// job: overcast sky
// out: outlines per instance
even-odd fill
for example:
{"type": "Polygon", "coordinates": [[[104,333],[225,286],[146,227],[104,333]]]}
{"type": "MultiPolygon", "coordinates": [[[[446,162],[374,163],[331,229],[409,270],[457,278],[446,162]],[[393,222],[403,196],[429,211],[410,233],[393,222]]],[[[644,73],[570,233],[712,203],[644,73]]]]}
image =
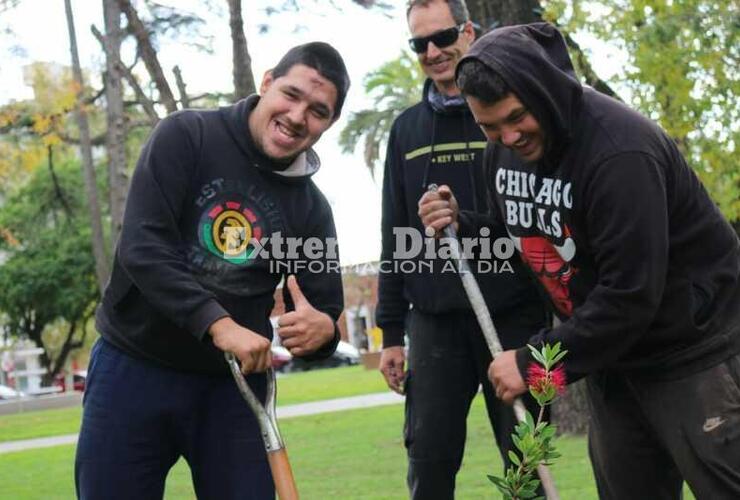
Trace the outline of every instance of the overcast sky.
{"type": "MultiPolygon", "coordinates": [[[[352,264],[379,259],[380,246],[380,183],[372,180],[361,158],[361,146],[355,155],[342,155],[337,144],[337,137],[351,111],[365,108],[370,103],[363,93],[362,80],[367,72],[398,56],[405,46],[408,36],[404,13],[400,8],[389,12],[390,18],[382,13],[361,8],[349,0],[333,0],[342,10],[333,9],[327,0],[317,0],[312,7],[296,13],[284,13],[267,16],[263,7],[276,3],[267,1],[243,1],[245,26],[255,77],[259,85],[262,75],[291,47],[308,41],[321,40],[331,43],[343,54],[352,79],[352,86],[340,121],[329,130],[315,147],[322,159],[322,169],[313,177],[332,204],[338,232],[342,264],[352,264]],[[259,32],[262,25],[270,25],[266,33],[259,32]]],[[[70,57],[63,0],[21,0],[19,7],[0,16],[0,27],[10,26],[15,36],[0,38],[0,104],[10,100],[32,98],[31,89],[23,84],[21,67],[33,61],[43,61],[69,65],[70,57]],[[13,44],[23,48],[25,54],[14,54],[10,49],[13,44]]],[[[226,3],[213,0],[215,6],[223,4],[222,12],[205,13],[207,23],[202,31],[213,36],[213,54],[202,53],[181,39],[178,43],[162,39],[158,54],[169,79],[173,65],[179,64],[191,95],[209,91],[232,92],[231,61],[231,44],[226,3]]],[[[81,62],[95,74],[105,65],[102,52],[89,29],[93,23],[103,32],[101,0],[72,0],[81,62]]],[[[593,62],[602,75],[614,72],[605,53],[593,62]]],[[[194,0],[160,0],[160,2],[185,8],[202,5],[194,0]]]]}

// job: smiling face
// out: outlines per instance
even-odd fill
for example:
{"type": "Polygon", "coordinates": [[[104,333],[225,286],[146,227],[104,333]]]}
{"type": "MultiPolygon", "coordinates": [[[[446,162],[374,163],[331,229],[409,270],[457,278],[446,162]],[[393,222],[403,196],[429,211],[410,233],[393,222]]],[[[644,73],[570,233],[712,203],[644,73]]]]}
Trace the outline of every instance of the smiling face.
{"type": "MultiPolygon", "coordinates": [[[[472,23],[467,22],[454,44],[440,48],[430,41],[425,52],[417,55],[423,71],[434,83],[440,92],[449,95],[460,94],[454,80],[456,64],[467,51],[475,36],[472,23]]],[[[409,11],[408,18],[409,28],[413,38],[426,37],[443,30],[455,27],[456,23],[447,3],[442,0],[436,0],[424,6],[420,5],[414,7],[409,11]]]]}
{"type": "Polygon", "coordinates": [[[488,139],[513,150],[524,162],[534,162],[539,160],[543,157],[545,149],[545,136],[540,124],[514,94],[508,94],[506,97],[492,104],[486,103],[473,96],[465,96],[468,104],[475,119],[488,139]]]}
{"type": "Polygon", "coordinates": [[[255,144],[265,155],[277,161],[290,161],[317,142],[321,135],[335,122],[334,111],[338,95],[335,85],[312,68],[302,64],[296,64],[284,75],[274,79],[270,71],[265,74],[260,89],[261,98],[249,117],[249,129],[255,144]]]}

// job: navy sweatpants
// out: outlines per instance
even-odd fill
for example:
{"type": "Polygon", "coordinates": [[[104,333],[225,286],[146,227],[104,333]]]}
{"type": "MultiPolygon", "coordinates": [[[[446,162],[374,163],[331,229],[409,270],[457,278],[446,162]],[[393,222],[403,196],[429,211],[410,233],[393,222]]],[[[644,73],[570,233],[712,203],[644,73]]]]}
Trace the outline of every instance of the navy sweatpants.
{"type": "MultiPolygon", "coordinates": [[[[145,499],[162,499],[167,473],[181,455],[190,466],[195,491],[199,499],[274,499],[274,487],[257,423],[230,376],[210,376],[170,370],[125,354],[101,338],[92,349],[84,402],[84,411],[75,464],[75,484],[78,498],[85,500],[145,499]]],[[[264,377],[250,376],[248,382],[260,399],[264,399],[265,385],[264,377]]]]}

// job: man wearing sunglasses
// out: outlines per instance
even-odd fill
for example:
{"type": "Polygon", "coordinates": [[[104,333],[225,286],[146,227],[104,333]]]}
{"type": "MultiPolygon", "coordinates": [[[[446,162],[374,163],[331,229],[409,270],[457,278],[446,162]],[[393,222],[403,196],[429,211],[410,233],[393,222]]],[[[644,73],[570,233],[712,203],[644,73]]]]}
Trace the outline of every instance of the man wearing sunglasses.
{"type": "MultiPolygon", "coordinates": [[[[431,183],[452,185],[461,204],[469,210],[486,212],[488,208],[481,168],[485,137],[475,122],[454,81],[455,67],[476,37],[463,0],[415,0],[408,3],[407,18],[412,38],[408,41],[428,79],[423,88],[423,100],[402,113],[391,128],[386,158],[383,190],[382,263],[413,260],[414,265],[404,267],[415,272],[380,273],[377,323],[383,330],[383,349],[380,368],[390,388],[407,395],[404,436],[408,454],[408,485],[412,499],[450,499],[454,498],[455,478],[463,457],[468,410],[481,382],[495,437],[504,461],[508,462],[507,450],[512,448],[510,436],[516,421],[511,408],[498,400],[485,374],[491,357],[457,274],[444,267],[445,259],[423,255],[398,256],[399,233],[423,236],[423,227],[417,213],[417,202],[431,183]],[[405,368],[404,334],[409,336],[408,372],[405,368]],[[432,264],[424,269],[419,263],[432,264]]],[[[487,269],[477,273],[477,278],[486,297],[503,344],[509,348],[521,347],[529,336],[546,325],[547,315],[539,295],[520,262],[512,253],[497,260],[502,270],[487,269]]],[[[492,241],[506,233],[502,229],[500,234],[481,234],[492,241]]],[[[534,409],[533,400],[529,399],[530,412],[534,409]]]]}

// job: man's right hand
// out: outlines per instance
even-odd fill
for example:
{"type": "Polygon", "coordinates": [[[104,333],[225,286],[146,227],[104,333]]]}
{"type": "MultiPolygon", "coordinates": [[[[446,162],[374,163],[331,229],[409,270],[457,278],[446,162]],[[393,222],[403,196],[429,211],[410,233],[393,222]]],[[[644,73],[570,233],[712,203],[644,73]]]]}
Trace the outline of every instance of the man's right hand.
{"type": "Polygon", "coordinates": [[[272,360],[270,340],[236,323],[229,317],[224,317],[214,322],[208,330],[213,339],[214,345],[222,351],[234,354],[241,364],[241,370],[244,375],[254,372],[264,372],[271,366],[272,360]]]}
{"type": "Polygon", "coordinates": [[[405,368],[405,355],[403,346],[393,346],[382,349],[379,368],[385,379],[390,389],[400,394],[404,394],[404,383],[406,375],[405,368]]]}
{"type": "Polygon", "coordinates": [[[456,231],[459,226],[457,222],[459,209],[458,203],[448,185],[442,185],[435,191],[427,191],[421,198],[418,203],[418,214],[426,230],[429,237],[439,235],[442,229],[450,224],[454,224],[456,231]]]}

